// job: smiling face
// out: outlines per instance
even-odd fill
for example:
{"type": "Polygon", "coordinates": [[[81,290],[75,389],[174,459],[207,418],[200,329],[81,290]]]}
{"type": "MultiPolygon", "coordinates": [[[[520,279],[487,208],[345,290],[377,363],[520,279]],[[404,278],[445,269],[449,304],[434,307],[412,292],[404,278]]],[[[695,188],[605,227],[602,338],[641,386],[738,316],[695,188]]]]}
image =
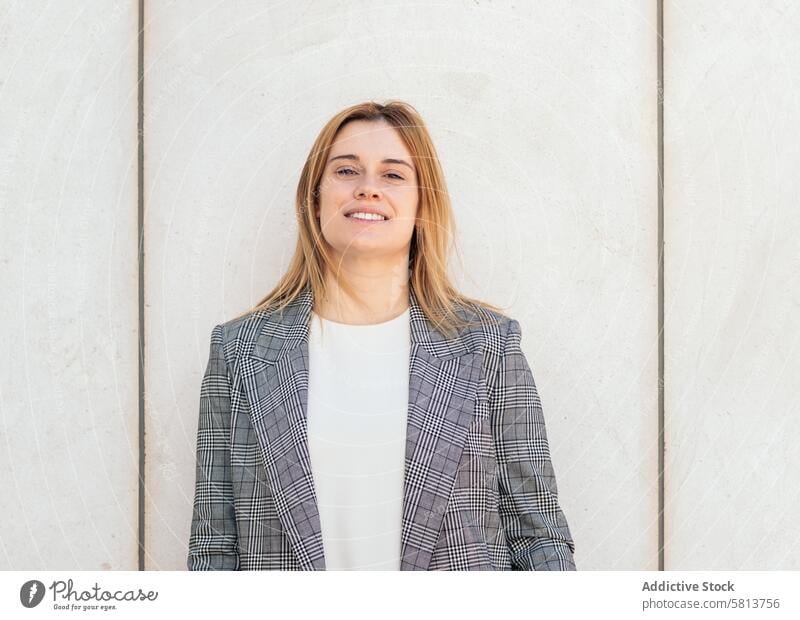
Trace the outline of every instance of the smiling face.
{"type": "Polygon", "coordinates": [[[330,150],[319,188],[319,206],[316,211],[324,238],[333,249],[337,260],[396,259],[408,256],[418,205],[418,184],[416,172],[410,153],[396,129],[384,120],[372,121],[357,120],[348,123],[340,129],[330,150]],[[357,212],[381,213],[386,219],[359,219],[351,215],[357,212]]]}

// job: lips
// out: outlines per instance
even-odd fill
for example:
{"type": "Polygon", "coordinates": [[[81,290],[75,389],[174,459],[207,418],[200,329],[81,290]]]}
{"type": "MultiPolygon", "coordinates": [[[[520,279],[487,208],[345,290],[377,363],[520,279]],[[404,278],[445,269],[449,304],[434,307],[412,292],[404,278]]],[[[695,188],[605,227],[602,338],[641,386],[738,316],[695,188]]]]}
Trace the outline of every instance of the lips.
{"type": "Polygon", "coordinates": [[[345,216],[349,218],[349,216],[355,213],[361,213],[374,214],[384,216],[385,220],[389,220],[390,218],[388,214],[379,209],[366,207],[355,207],[345,212],[345,216]]]}
{"type": "Polygon", "coordinates": [[[346,218],[350,222],[361,224],[378,224],[385,223],[389,221],[388,219],[365,219],[354,217],[346,216],[346,218]]]}

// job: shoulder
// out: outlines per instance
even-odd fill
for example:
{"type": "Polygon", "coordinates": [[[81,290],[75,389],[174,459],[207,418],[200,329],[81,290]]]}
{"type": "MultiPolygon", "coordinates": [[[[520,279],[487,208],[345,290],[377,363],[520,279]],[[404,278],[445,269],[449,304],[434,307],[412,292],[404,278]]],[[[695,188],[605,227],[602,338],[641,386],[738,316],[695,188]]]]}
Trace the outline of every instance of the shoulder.
{"type": "Polygon", "coordinates": [[[242,353],[250,350],[267,323],[277,320],[271,316],[273,312],[262,310],[255,310],[215,325],[212,330],[212,342],[221,345],[228,363],[235,362],[242,353]]]}
{"type": "Polygon", "coordinates": [[[469,304],[459,303],[456,312],[459,317],[470,324],[461,331],[460,337],[472,340],[476,346],[480,348],[490,357],[501,357],[504,353],[509,336],[520,332],[519,322],[509,315],[480,304],[473,303],[469,304]]]}
{"type": "Polygon", "coordinates": [[[219,325],[225,335],[227,341],[241,340],[255,337],[261,329],[270,326],[284,327],[289,328],[296,327],[304,313],[309,313],[311,306],[310,293],[304,294],[266,308],[253,309],[237,316],[219,325]]]}
{"type": "Polygon", "coordinates": [[[269,313],[263,311],[252,311],[240,316],[228,320],[218,325],[227,339],[238,337],[240,332],[249,325],[259,323],[263,321],[269,313]]]}

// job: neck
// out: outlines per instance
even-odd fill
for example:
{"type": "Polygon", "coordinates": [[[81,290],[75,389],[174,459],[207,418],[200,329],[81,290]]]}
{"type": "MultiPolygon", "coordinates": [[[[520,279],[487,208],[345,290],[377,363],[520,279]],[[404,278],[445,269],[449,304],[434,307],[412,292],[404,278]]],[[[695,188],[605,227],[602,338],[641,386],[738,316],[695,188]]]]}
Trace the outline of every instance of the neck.
{"type": "Polygon", "coordinates": [[[355,297],[345,290],[331,273],[325,273],[327,296],[323,299],[315,300],[315,312],[321,317],[335,322],[349,324],[374,324],[388,321],[398,316],[409,307],[408,267],[408,258],[403,259],[395,261],[390,265],[371,265],[362,263],[355,266],[352,262],[340,262],[339,278],[355,290],[355,297]]]}

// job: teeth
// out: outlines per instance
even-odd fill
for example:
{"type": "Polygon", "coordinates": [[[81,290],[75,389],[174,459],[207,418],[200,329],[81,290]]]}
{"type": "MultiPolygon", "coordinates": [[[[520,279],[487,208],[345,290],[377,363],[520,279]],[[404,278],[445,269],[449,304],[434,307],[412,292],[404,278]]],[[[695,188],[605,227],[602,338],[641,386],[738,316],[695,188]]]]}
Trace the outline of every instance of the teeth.
{"type": "Polygon", "coordinates": [[[357,212],[349,215],[347,217],[359,219],[370,220],[383,220],[387,219],[378,214],[357,212]]]}

